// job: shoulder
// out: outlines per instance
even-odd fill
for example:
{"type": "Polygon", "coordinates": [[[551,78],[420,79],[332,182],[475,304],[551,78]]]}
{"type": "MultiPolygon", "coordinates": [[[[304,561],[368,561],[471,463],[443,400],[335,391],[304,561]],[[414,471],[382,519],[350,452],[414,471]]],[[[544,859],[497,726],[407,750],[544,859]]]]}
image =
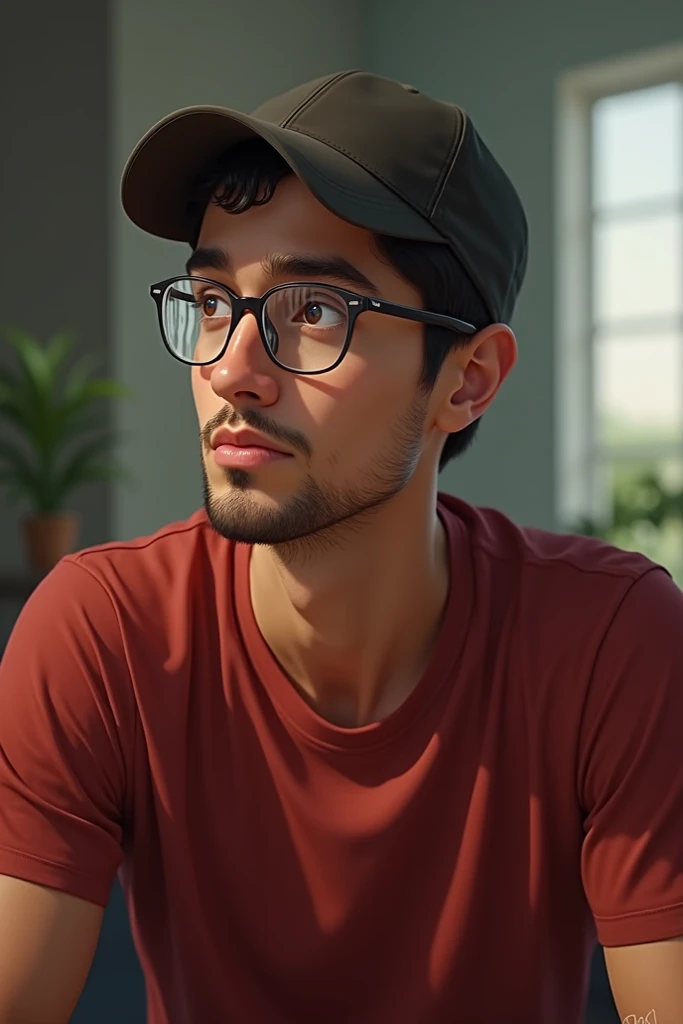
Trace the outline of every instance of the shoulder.
{"type": "Polygon", "coordinates": [[[216,579],[225,579],[233,546],[215,533],[202,511],[185,521],[168,525],[150,536],[88,548],[63,558],[35,589],[21,611],[0,664],[0,690],[3,699],[14,703],[20,690],[26,701],[32,688],[42,701],[60,700],[62,706],[82,707],[125,706],[125,717],[132,720],[131,681],[136,663],[145,657],[155,666],[166,663],[171,645],[186,643],[192,608],[213,607],[216,579]]]}
{"type": "Polygon", "coordinates": [[[571,676],[573,691],[579,679],[588,680],[607,636],[616,637],[626,651],[640,650],[655,656],[657,644],[677,648],[683,628],[683,596],[667,571],[639,553],[621,550],[598,539],[520,527],[498,511],[474,507],[449,496],[440,496],[444,508],[460,521],[471,561],[478,623],[487,622],[487,633],[506,634],[517,665],[524,665],[529,675],[571,676]]]}
{"type": "Polygon", "coordinates": [[[623,550],[597,538],[559,533],[519,525],[497,510],[472,506],[449,495],[439,495],[443,506],[463,523],[473,560],[478,567],[487,566],[500,584],[505,579],[529,600],[535,594],[539,601],[552,606],[565,605],[580,614],[581,607],[576,601],[589,600],[589,604],[604,607],[604,602],[619,602],[636,582],[658,568],[664,575],[667,571],[638,552],[623,550]]]}
{"type": "MultiPolygon", "coordinates": [[[[183,615],[185,609],[200,602],[203,594],[210,601],[215,586],[231,577],[234,544],[219,536],[212,528],[205,512],[201,509],[185,520],[166,525],[152,534],[125,541],[115,541],[82,550],[63,559],[57,568],[63,574],[67,567],[90,581],[104,590],[117,612],[123,630],[128,626],[168,628],[169,620],[183,615]]],[[[73,600],[74,595],[67,584],[68,599],[73,600]]]]}
{"type": "Polygon", "coordinates": [[[148,593],[152,589],[164,589],[174,580],[193,572],[198,564],[215,557],[218,552],[231,546],[215,534],[204,512],[200,509],[187,519],[166,525],[152,534],[125,541],[113,541],[81,550],[63,559],[60,565],[69,564],[75,565],[110,591],[125,590],[127,597],[148,593]]]}
{"type": "Polygon", "coordinates": [[[122,660],[129,641],[142,637],[151,650],[158,640],[183,630],[191,605],[212,601],[216,580],[230,579],[230,565],[234,545],[215,534],[203,510],[183,521],[170,524],[150,535],[127,541],[115,541],[88,548],[67,556],[43,579],[24,606],[14,632],[26,638],[33,633],[42,638],[48,620],[53,641],[56,633],[82,648],[105,650],[122,660]]]}

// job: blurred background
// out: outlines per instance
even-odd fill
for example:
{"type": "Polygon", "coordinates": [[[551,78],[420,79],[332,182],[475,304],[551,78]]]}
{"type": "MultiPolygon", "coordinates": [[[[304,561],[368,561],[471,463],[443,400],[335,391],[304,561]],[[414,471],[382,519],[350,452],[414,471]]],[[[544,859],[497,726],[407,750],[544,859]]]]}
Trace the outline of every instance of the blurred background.
{"type": "MultiPolygon", "coordinates": [[[[172,110],[200,102],[249,110],[273,94],[331,71],[360,66],[463,105],[521,193],[530,222],[531,250],[528,275],[513,324],[520,343],[520,363],[485,421],[473,450],[443,473],[442,487],[478,504],[495,505],[522,524],[594,533],[647,552],[683,580],[683,5],[677,0],[575,0],[572,4],[546,0],[344,0],[261,0],[257,7],[224,0],[109,0],[37,0],[4,13],[0,44],[0,103],[3,129],[0,156],[0,329],[13,326],[40,340],[68,330],[79,354],[96,354],[101,373],[125,384],[129,397],[95,404],[97,426],[123,431],[116,453],[129,478],[122,481],[86,466],[67,508],[78,516],[77,547],[143,534],[191,513],[201,501],[197,432],[186,371],[163,352],[147,286],[181,270],[185,248],[146,237],[126,221],[119,206],[119,178],[125,159],[146,128],[172,110]]],[[[93,970],[74,1022],[144,1022],[144,991],[119,892],[115,887],[93,970]]],[[[23,504],[11,504],[0,480],[0,651],[38,571],[27,554],[23,504]]],[[[606,984],[601,952],[596,950],[587,1023],[615,1024],[617,1018],[606,984]]],[[[15,364],[17,349],[0,344],[0,372],[15,364]]],[[[0,419],[1,441],[14,444],[14,423],[0,419]]],[[[34,512],[50,513],[50,496],[32,504],[34,512]]]]}

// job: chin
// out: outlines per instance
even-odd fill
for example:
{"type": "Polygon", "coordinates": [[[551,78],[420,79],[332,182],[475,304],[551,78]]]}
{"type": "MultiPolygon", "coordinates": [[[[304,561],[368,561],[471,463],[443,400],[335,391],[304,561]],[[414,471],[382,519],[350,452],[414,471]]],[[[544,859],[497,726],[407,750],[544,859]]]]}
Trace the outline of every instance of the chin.
{"type": "Polygon", "coordinates": [[[286,509],[292,500],[285,497],[278,500],[274,495],[265,491],[252,472],[230,469],[223,472],[216,481],[204,474],[204,506],[211,524],[218,534],[237,543],[256,544],[273,544],[286,543],[298,532],[296,520],[286,509]]]}
{"type": "Polygon", "coordinates": [[[254,474],[239,470],[231,470],[225,472],[225,477],[215,486],[204,473],[204,505],[210,522],[218,534],[237,543],[284,546],[311,536],[327,528],[339,519],[325,501],[317,485],[309,479],[296,493],[277,496],[267,492],[257,483],[254,474]]]}

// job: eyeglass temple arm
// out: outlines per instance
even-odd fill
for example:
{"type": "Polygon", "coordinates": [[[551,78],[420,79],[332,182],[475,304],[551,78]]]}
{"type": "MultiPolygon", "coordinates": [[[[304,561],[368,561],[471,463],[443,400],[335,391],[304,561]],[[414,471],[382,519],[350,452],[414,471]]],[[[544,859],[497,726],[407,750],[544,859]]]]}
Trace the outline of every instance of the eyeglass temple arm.
{"type": "Polygon", "coordinates": [[[473,325],[454,317],[420,310],[383,300],[368,298],[367,303],[367,309],[402,318],[442,327],[467,334],[476,334],[478,329],[473,325]]]}

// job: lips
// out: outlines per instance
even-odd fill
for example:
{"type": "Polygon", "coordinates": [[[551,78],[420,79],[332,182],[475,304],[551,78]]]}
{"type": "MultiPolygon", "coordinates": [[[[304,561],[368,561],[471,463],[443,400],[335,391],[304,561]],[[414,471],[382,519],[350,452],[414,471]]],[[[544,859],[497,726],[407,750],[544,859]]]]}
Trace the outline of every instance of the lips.
{"type": "Polygon", "coordinates": [[[215,450],[222,446],[226,446],[235,449],[262,449],[286,455],[290,454],[268,438],[256,432],[247,430],[243,431],[233,432],[225,428],[219,428],[212,436],[210,442],[211,447],[215,450]]]}

